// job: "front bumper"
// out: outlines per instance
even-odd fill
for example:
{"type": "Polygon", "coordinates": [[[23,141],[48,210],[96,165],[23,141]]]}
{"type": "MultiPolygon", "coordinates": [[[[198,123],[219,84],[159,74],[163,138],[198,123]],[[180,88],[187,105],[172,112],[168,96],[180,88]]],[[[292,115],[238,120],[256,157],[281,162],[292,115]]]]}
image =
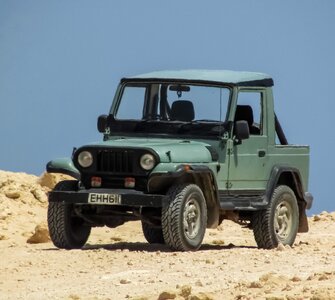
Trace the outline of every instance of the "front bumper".
{"type": "Polygon", "coordinates": [[[103,205],[117,206],[140,207],[161,207],[165,196],[157,194],[146,194],[140,191],[131,190],[127,189],[88,189],[90,190],[68,191],[53,191],[49,193],[48,198],[49,202],[56,202],[74,204],[103,205]]]}

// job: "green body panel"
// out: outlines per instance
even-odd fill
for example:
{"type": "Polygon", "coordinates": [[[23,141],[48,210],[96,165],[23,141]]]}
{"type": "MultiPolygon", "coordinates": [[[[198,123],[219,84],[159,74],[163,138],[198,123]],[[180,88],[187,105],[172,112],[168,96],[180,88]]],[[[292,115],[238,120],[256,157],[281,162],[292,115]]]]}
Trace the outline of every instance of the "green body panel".
{"type": "Polygon", "coordinates": [[[275,130],[274,103],[272,91],[271,87],[266,88],[262,87],[244,87],[240,88],[235,86],[229,118],[233,122],[237,103],[237,96],[240,91],[256,91],[261,93],[263,98],[263,135],[250,135],[249,139],[243,141],[238,145],[234,145],[233,138],[227,142],[229,154],[229,172],[228,177],[229,185],[229,189],[236,191],[255,190],[265,190],[271,177],[272,170],[275,166],[280,167],[287,167],[293,169],[297,169],[301,177],[304,191],[307,191],[308,186],[309,154],[309,146],[286,145],[284,146],[275,144],[275,130]],[[263,157],[258,156],[260,152],[266,153],[263,157]]]}
{"type": "Polygon", "coordinates": [[[223,140],[205,140],[201,139],[197,140],[183,139],[142,138],[128,138],[114,137],[106,141],[90,144],[95,146],[126,147],[134,147],[149,148],[155,151],[160,156],[160,163],[152,171],[152,173],[163,173],[175,171],[180,164],[205,165],[212,170],[217,182],[217,185],[220,190],[227,190],[228,174],[228,166],[226,148],[226,142],[223,140]],[[213,162],[210,153],[206,147],[210,146],[215,150],[219,157],[218,161],[213,162]]]}
{"type": "Polygon", "coordinates": [[[306,191],[308,190],[309,166],[309,146],[299,146],[295,145],[281,146],[277,145],[275,146],[269,146],[269,156],[268,160],[270,165],[286,166],[292,168],[294,168],[298,170],[300,174],[302,182],[303,190],[306,191]]]}
{"type": "Polygon", "coordinates": [[[273,120],[273,124],[269,121],[267,113],[271,106],[268,102],[269,98],[271,103],[272,98],[267,96],[267,91],[272,88],[248,87],[239,88],[235,87],[234,90],[229,118],[233,123],[238,102],[238,95],[240,91],[256,91],[261,93],[266,101],[263,101],[263,122],[264,126],[263,135],[250,135],[249,139],[243,141],[239,144],[234,144],[233,137],[232,135],[228,143],[229,159],[229,169],[228,173],[229,181],[228,186],[230,190],[238,191],[249,190],[257,190],[261,191],[266,189],[273,165],[270,164],[268,158],[268,131],[274,131],[274,117],[273,120]],[[259,157],[259,152],[263,151],[267,154],[263,157],[259,157]]]}
{"type": "Polygon", "coordinates": [[[268,160],[268,156],[262,157],[257,156],[259,151],[267,151],[267,137],[259,136],[252,136],[247,140],[243,141],[242,144],[231,146],[229,170],[229,189],[234,190],[265,190],[269,179],[272,167],[268,160]]]}
{"type": "MultiPolygon", "coordinates": [[[[158,138],[153,134],[148,134],[148,137],[140,137],[136,134],[123,136],[116,136],[109,132],[108,126],[104,135],[104,141],[88,145],[97,147],[134,148],[146,148],[155,151],[160,159],[160,163],[156,165],[150,173],[164,173],[176,171],[179,164],[186,164],[206,166],[212,171],[218,190],[236,194],[253,191],[258,192],[265,191],[268,187],[274,167],[291,168],[299,173],[302,183],[303,191],[308,191],[309,161],[309,146],[275,145],[275,139],[276,135],[275,124],[274,103],[272,91],[272,80],[267,74],[246,72],[189,70],[187,71],[171,71],[155,72],[122,79],[115,95],[110,114],[114,114],[121,99],[123,86],[129,81],[133,84],[137,82],[149,84],[153,81],[182,81],[198,84],[212,85],[227,87],[231,90],[226,122],[228,130],[222,136],[206,139],[195,136],[191,138],[181,138],[173,134],[158,138]],[[238,104],[238,96],[241,91],[248,92],[255,91],[261,95],[262,111],[262,132],[258,135],[252,135],[247,139],[236,143],[234,132],[236,108],[238,104]],[[213,151],[212,153],[208,150],[209,146],[213,151]],[[213,156],[214,151],[217,155],[213,156]]],[[[51,165],[67,172],[78,172],[69,158],[51,161],[51,165]]]]}
{"type": "Polygon", "coordinates": [[[78,169],[74,166],[72,159],[68,158],[59,158],[49,162],[47,165],[47,170],[48,172],[57,173],[62,173],[70,175],[74,177],[80,177],[80,173],[78,169]]]}
{"type": "Polygon", "coordinates": [[[118,138],[92,144],[93,145],[107,147],[105,146],[114,147],[149,148],[155,151],[159,155],[161,163],[167,163],[171,162],[176,163],[208,163],[212,161],[211,156],[209,152],[206,148],[209,144],[197,141],[193,141],[182,139],[172,139],[150,138],[118,138]]]}

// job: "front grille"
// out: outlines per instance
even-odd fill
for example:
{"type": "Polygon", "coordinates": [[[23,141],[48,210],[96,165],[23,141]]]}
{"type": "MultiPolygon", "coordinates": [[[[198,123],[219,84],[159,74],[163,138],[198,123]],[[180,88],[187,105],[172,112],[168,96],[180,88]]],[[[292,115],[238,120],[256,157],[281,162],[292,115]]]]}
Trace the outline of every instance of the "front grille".
{"type": "Polygon", "coordinates": [[[122,150],[100,150],[97,155],[97,171],[102,172],[125,173],[133,173],[133,160],[134,152],[127,150],[128,151],[122,150]]]}

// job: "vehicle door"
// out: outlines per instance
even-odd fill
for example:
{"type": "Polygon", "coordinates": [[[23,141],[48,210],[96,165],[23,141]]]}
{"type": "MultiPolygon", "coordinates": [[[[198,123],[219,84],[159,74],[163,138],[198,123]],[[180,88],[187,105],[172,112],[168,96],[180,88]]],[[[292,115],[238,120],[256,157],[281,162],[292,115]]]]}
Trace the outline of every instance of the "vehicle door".
{"type": "Polygon", "coordinates": [[[236,104],[235,117],[233,127],[238,120],[244,120],[248,122],[250,134],[249,138],[239,142],[235,141],[233,130],[231,134],[231,139],[228,144],[229,166],[227,187],[230,195],[234,195],[253,194],[253,195],[262,194],[266,188],[268,177],[268,146],[267,123],[266,113],[267,109],[266,104],[266,91],[260,88],[239,89],[236,104]]]}

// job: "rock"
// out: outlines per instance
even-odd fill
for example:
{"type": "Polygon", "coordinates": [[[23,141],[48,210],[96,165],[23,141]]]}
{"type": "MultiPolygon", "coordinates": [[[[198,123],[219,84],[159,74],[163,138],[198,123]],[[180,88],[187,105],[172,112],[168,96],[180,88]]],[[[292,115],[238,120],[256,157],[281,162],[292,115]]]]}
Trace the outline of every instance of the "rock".
{"type": "Polygon", "coordinates": [[[203,283],[199,280],[198,280],[195,282],[195,286],[199,287],[203,287],[203,283]]]}
{"type": "Polygon", "coordinates": [[[330,277],[325,274],[321,274],[318,279],[319,281],[328,280],[329,278],[330,277]]]}
{"type": "Polygon", "coordinates": [[[9,238],[8,237],[4,235],[0,235],[0,240],[8,240],[9,238]]]}
{"type": "Polygon", "coordinates": [[[188,300],[214,300],[214,299],[213,295],[205,293],[197,293],[199,294],[189,296],[188,300]]]}
{"type": "Polygon", "coordinates": [[[160,294],[158,298],[158,300],[164,300],[175,299],[177,297],[177,293],[174,291],[164,291],[161,293],[160,294]]]}
{"type": "Polygon", "coordinates": [[[127,284],[131,283],[131,281],[127,279],[121,279],[120,282],[122,284],[127,284]]]}
{"type": "Polygon", "coordinates": [[[215,239],[217,240],[213,240],[212,243],[212,244],[217,245],[224,245],[225,244],[224,240],[220,239],[215,239]]]}
{"type": "Polygon", "coordinates": [[[55,174],[51,173],[44,172],[40,177],[38,180],[38,183],[42,186],[46,187],[52,190],[57,183],[58,182],[55,174]]]}
{"type": "Polygon", "coordinates": [[[281,243],[279,243],[276,249],[278,251],[285,251],[286,250],[285,246],[281,243]]]}
{"type": "Polygon", "coordinates": [[[111,237],[110,240],[112,241],[119,242],[123,240],[121,239],[123,238],[119,237],[114,236],[116,237],[111,237]]]}
{"type": "Polygon", "coordinates": [[[255,282],[251,282],[248,287],[251,288],[262,288],[263,286],[263,284],[257,281],[255,282]]]}
{"type": "Polygon", "coordinates": [[[42,203],[46,203],[47,201],[47,196],[45,192],[41,191],[41,190],[36,188],[36,189],[31,190],[31,192],[35,198],[37,200],[42,203]]]}
{"type": "Polygon", "coordinates": [[[297,277],[299,276],[295,276],[291,278],[291,281],[296,282],[302,281],[301,280],[301,278],[297,277]]]}
{"type": "Polygon", "coordinates": [[[39,184],[44,187],[46,187],[51,190],[52,189],[54,188],[56,184],[60,181],[67,180],[71,180],[75,179],[71,177],[63,174],[50,173],[44,172],[39,178],[37,182],[39,184]]]}
{"type": "Polygon", "coordinates": [[[21,195],[19,191],[13,190],[9,190],[5,192],[5,196],[8,198],[12,199],[16,199],[20,198],[21,195]]]}
{"type": "Polygon", "coordinates": [[[185,298],[186,300],[187,298],[187,297],[191,295],[192,289],[193,288],[189,285],[185,285],[181,287],[180,290],[179,295],[185,298]]]}
{"type": "Polygon", "coordinates": [[[280,275],[281,276],[277,276],[275,273],[271,272],[272,273],[268,273],[261,276],[259,280],[265,284],[271,286],[279,286],[284,284],[288,282],[290,280],[284,276],[280,275]]]}
{"type": "Polygon", "coordinates": [[[270,295],[265,298],[267,300],[285,300],[285,297],[284,296],[280,296],[270,295]]]}
{"type": "Polygon", "coordinates": [[[46,243],[50,241],[50,238],[48,229],[46,224],[40,224],[35,227],[35,231],[33,235],[29,238],[28,237],[27,243],[33,244],[40,243],[46,243]]]}

